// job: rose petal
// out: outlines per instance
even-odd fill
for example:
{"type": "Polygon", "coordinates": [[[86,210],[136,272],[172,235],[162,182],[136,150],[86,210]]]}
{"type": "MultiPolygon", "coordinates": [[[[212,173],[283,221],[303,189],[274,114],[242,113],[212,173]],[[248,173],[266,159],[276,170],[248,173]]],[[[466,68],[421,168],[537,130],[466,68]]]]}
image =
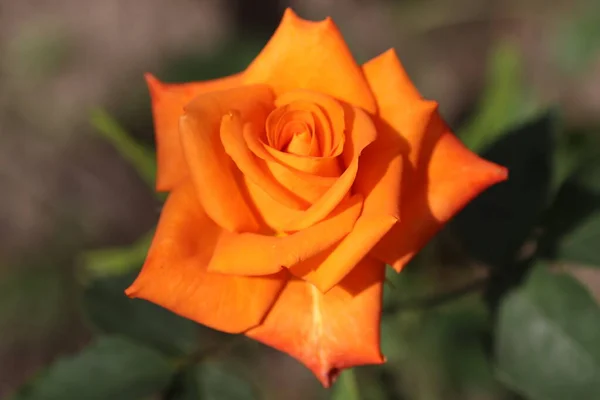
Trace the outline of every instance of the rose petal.
{"type": "Polygon", "coordinates": [[[259,215],[262,224],[270,228],[274,232],[284,232],[283,225],[285,222],[294,218],[299,218],[304,212],[303,210],[287,207],[273,198],[251,180],[246,177],[242,177],[250,202],[250,203],[255,210],[257,215],[259,215]]]}
{"type": "Polygon", "coordinates": [[[215,329],[233,333],[241,332],[259,324],[277,297],[287,279],[283,273],[260,277],[231,276],[207,272],[206,268],[211,257],[218,236],[222,230],[204,214],[192,184],[182,184],[172,191],[164,207],[147,259],[139,276],[126,292],[128,296],[145,299],[164,307],[180,315],[215,329]]]}
{"type": "Polygon", "coordinates": [[[277,108],[268,117],[266,123],[266,135],[269,146],[277,149],[301,156],[319,156],[320,150],[315,133],[315,122],[312,113],[304,107],[303,108],[286,106],[277,108]]]}
{"type": "Polygon", "coordinates": [[[158,167],[156,187],[158,191],[168,191],[185,180],[188,175],[187,163],[185,161],[179,135],[179,119],[183,113],[183,107],[194,98],[199,95],[208,92],[228,89],[241,84],[241,75],[238,74],[223,78],[201,82],[195,82],[180,84],[171,84],[163,83],[150,74],[145,75],[152,101],[152,109],[155,128],[158,167]]]}
{"type": "MultiPolygon", "coordinates": [[[[391,197],[401,190],[403,194],[398,199],[400,206],[400,220],[373,250],[372,254],[399,271],[410,259],[443,225],[472,199],[488,187],[507,178],[507,172],[504,168],[484,160],[468,150],[451,132],[439,115],[436,103],[423,100],[407,75],[392,49],[363,65],[363,70],[377,100],[384,128],[379,132],[388,137],[388,141],[400,143],[404,141],[408,147],[408,161],[402,166],[402,188],[390,192],[391,197]]],[[[393,204],[393,197],[386,198],[384,192],[372,202],[393,204]]],[[[369,196],[365,195],[365,210],[371,209],[369,196]]]]}
{"type": "Polygon", "coordinates": [[[402,219],[398,222],[373,250],[373,255],[391,265],[396,271],[400,271],[404,266],[439,230],[449,220],[474,198],[490,186],[507,179],[507,169],[479,158],[465,147],[448,129],[437,142],[430,156],[430,160],[425,167],[427,178],[413,182],[413,186],[403,192],[410,190],[410,194],[405,196],[401,206],[402,219]]]}
{"type": "Polygon", "coordinates": [[[289,7],[285,12],[280,25],[266,46],[244,72],[244,83],[268,83],[278,95],[299,88],[312,90],[330,95],[371,112],[376,112],[375,101],[359,67],[356,63],[341,34],[330,18],[320,22],[314,22],[300,19],[289,7]]]}
{"type": "Polygon", "coordinates": [[[259,226],[239,185],[235,169],[230,159],[225,153],[220,137],[221,117],[236,109],[247,120],[264,120],[272,103],[272,94],[267,86],[256,86],[248,86],[207,94],[200,96],[186,107],[184,116],[180,120],[181,138],[191,177],[197,190],[200,202],[208,215],[220,226],[231,231],[256,231],[259,226]]]}
{"type": "Polygon", "coordinates": [[[306,229],[290,235],[279,236],[244,233],[239,234],[224,232],[220,235],[213,256],[209,265],[209,271],[240,275],[263,275],[276,273],[284,267],[289,267],[309,258],[325,250],[341,239],[351,231],[360,213],[362,205],[362,196],[355,196],[347,202],[344,203],[327,219],[306,229]]]}
{"type": "MultiPolygon", "coordinates": [[[[273,148],[265,145],[259,139],[257,131],[248,126],[244,133],[244,138],[247,148],[256,156],[260,159],[258,163],[266,169],[278,183],[287,189],[287,190],[306,202],[303,209],[308,208],[308,205],[314,203],[326,193],[336,181],[338,177],[327,177],[311,174],[307,172],[294,169],[279,162],[268,150],[273,148]]],[[[286,220],[297,217],[289,216],[286,220]]],[[[279,222],[283,223],[284,219],[279,222]]],[[[294,215],[298,215],[294,211],[294,215]]],[[[276,198],[276,196],[271,197],[276,198]]]]}
{"type": "Polygon", "coordinates": [[[257,136],[257,132],[256,124],[249,123],[244,126],[244,122],[238,113],[232,113],[222,118],[220,133],[221,138],[225,151],[231,158],[243,175],[261,188],[273,198],[284,205],[293,209],[303,209],[309,204],[303,200],[276,180],[269,172],[263,160],[255,157],[246,144],[244,130],[248,131],[250,136],[257,136]]]}
{"type": "Polygon", "coordinates": [[[284,93],[275,99],[275,107],[296,106],[301,109],[312,110],[320,123],[319,129],[315,133],[319,138],[319,142],[322,146],[322,157],[335,157],[339,155],[343,149],[345,138],[345,114],[343,106],[333,98],[324,94],[306,90],[295,90],[284,93]]]}
{"type": "Polygon", "coordinates": [[[344,198],[348,193],[354,182],[358,169],[360,155],[363,150],[376,139],[376,130],[371,119],[367,113],[358,108],[351,108],[351,112],[346,112],[346,117],[349,121],[346,125],[348,129],[343,156],[349,163],[345,171],[326,193],[315,202],[299,217],[284,223],[284,227],[285,231],[298,231],[312,225],[326,217],[344,198]]]}
{"type": "Polygon", "coordinates": [[[376,99],[379,110],[379,114],[387,126],[390,135],[396,134],[407,148],[409,159],[415,168],[423,146],[427,146],[427,141],[434,142],[438,139],[425,131],[433,114],[437,114],[437,103],[423,99],[409,78],[397,57],[395,51],[391,49],[364,64],[363,70],[376,99]]]}
{"type": "Polygon", "coordinates": [[[378,124],[378,139],[361,153],[360,161],[364,168],[359,168],[353,187],[355,192],[361,194],[365,198],[363,210],[363,215],[387,215],[400,219],[400,205],[402,181],[402,173],[406,152],[400,141],[395,140],[398,136],[394,134],[388,134],[389,130],[378,124]]]}
{"type": "Polygon", "coordinates": [[[361,215],[356,222],[351,232],[336,246],[331,247],[318,256],[299,263],[290,268],[291,273],[314,284],[320,291],[325,292],[329,291],[354,269],[357,265],[398,221],[395,217],[387,215],[361,215]]]}
{"type": "Polygon", "coordinates": [[[289,354],[305,364],[317,377],[328,388],[341,370],[358,365],[383,363],[384,359],[380,352],[380,342],[379,338],[384,267],[382,263],[366,258],[337,286],[325,294],[309,283],[301,280],[290,280],[262,324],[245,333],[250,337],[289,354]]]}
{"type": "Polygon", "coordinates": [[[342,173],[336,156],[328,157],[306,157],[280,151],[261,142],[259,147],[263,148],[258,151],[252,151],[259,157],[267,161],[274,161],[283,166],[315,176],[330,177],[337,177],[342,173]],[[269,156],[264,156],[266,152],[269,156]]]}

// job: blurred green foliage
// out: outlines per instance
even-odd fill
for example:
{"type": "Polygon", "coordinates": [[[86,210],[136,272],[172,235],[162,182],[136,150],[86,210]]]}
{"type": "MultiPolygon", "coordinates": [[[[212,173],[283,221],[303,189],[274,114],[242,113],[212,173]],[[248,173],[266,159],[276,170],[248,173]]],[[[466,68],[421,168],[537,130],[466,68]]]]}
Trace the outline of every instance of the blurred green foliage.
{"type": "Polygon", "coordinates": [[[66,357],[56,362],[46,371],[28,385],[22,388],[11,400],[25,400],[34,399],[57,400],[78,399],[101,400],[110,399],[121,400],[142,399],[159,391],[167,385],[174,371],[173,365],[155,351],[133,342],[117,337],[101,337],[81,353],[71,357],[66,357]]]}
{"type": "Polygon", "coordinates": [[[154,304],[138,299],[130,299],[124,295],[124,291],[133,281],[138,272],[137,271],[113,277],[95,279],[84,291],[83,302],[88,317],[93,326],[100,331],[107,334],[117,334],[125,336],[135,341],[144,343],[172,356],[183,356],[192,354],[199,345],[199,326],[193,322],[178,316],[154,304]]]}

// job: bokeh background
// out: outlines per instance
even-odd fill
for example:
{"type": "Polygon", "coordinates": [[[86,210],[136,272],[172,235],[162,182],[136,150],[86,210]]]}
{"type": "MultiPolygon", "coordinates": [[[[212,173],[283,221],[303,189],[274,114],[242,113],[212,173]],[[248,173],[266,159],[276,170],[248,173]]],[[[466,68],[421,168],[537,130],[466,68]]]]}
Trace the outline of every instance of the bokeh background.
{"type": "Polygon", "coordinates": [[[599,399],[600,391],[600,221],[600,1],[596,0],[267,0],[19,0],[0,0],[0,398],[40,400],[99,399],[405,399],[410,400],[599,399]],[[298,362],[264,346],[203,328],[141,301],[126,299],[122,293],[141,265],[150,235],[160,213],[161,198],[152,192],[153,136],[149,97],[142,74],[148,71],[169,82],[210,79],[243,70],[275,30],[285,7],[291,6],[306,19],[333,17],[360,63],[394,46],[422,95],[438,101],[443,115],[471,149],[510,168],[510,181],[494,188],[464,210],[399,276],[390,275],[386,291],[381,342],[389,363],[382,367],[363,367],[343,374],[333,389],[326,392],[298,362]]]}

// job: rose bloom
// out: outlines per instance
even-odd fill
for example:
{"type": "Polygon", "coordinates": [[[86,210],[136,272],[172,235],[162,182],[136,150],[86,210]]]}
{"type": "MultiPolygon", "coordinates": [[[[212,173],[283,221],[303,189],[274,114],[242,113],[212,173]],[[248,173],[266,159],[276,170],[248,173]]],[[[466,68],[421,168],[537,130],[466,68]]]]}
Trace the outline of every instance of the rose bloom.
{"type": "Polygon", "coordinates": [[[380,351],[380,327],[383,285],[386,263],[398,272],[451,217],[487,187],[507,178],[506,170],[475,155],[463,146],[439,115],[437,102],[422,99],[392,49],[360,66],[356,63],[336,26],[329,18],[320,22],[305,21],[288,9],[271,40],[246,70],[238,74],[206,82],[165,84],[148,74],[156,133],[158,166],[157,190],[170,192],[141,274],[126,292],[129,296],[149,300],[182,316],[223,332],[241,333],[291,355],[306,365],[326,387],[342,369],[358,365],[381,363],[385,360],[380,351]]]}

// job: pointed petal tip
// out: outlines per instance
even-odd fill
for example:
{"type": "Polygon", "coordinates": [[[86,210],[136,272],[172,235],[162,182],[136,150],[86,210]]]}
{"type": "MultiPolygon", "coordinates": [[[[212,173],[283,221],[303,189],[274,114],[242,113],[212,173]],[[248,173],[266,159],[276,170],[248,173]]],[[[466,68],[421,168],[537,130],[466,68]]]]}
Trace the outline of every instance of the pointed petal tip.
{"type": "Polygon", "coordinates": [[[388,62],[392,62],[396,63],[399,59],[399,58],[396,51],[394,47],[392,47],[382,52],[379,56],[382,60],[386,60],[388,62]]]}
{"type": "Polygon", "coordinates": [[[368,359],[361,361],[349,363],[348,365],[323,365],[325,366],[317,365],[314,367],[309,367],[315,376],[323,386],[326,389],[330,388],[337,380],[340,374],[345,370],[359,366],[370,365],[379,365],[383,364],[388,360],[379,352],[368,359]]]}
{"type": "Polygon", "coordinates": [[[158,79],[151,73],[149,72],[145,72],[143,75],[145,80],[150,84],[160,83],[158,79]]]}
{"type": "Polygon", "coordinates": [[[154,96],[162,89],[162,82],[153,75],[152,73],[147,72],[143,75],[151,95],[154,96]]]}
{"type": "Polygon", "coordinates": [[[496,166],[496,173],[495,171],[496,183],[497,183],[508,180],[509,178],[509,170],[505,167],[497,165],[496,166]]]}
{"type": "Polygon", "coordinates": [[[484,159],[480,159],[486,164],[481,167],[479,175],[479,179],[483,187],[482,190],[486,188],[507,180],[509,176],[509,172],[507,168],[484,159]]]}
{"type": "Polygon", "coordinates": [[[129,297],[130,298],[135,298],[138,291],[134,281],[134,283],[130,286],[124,291],[125,295],[129,297]]]}

